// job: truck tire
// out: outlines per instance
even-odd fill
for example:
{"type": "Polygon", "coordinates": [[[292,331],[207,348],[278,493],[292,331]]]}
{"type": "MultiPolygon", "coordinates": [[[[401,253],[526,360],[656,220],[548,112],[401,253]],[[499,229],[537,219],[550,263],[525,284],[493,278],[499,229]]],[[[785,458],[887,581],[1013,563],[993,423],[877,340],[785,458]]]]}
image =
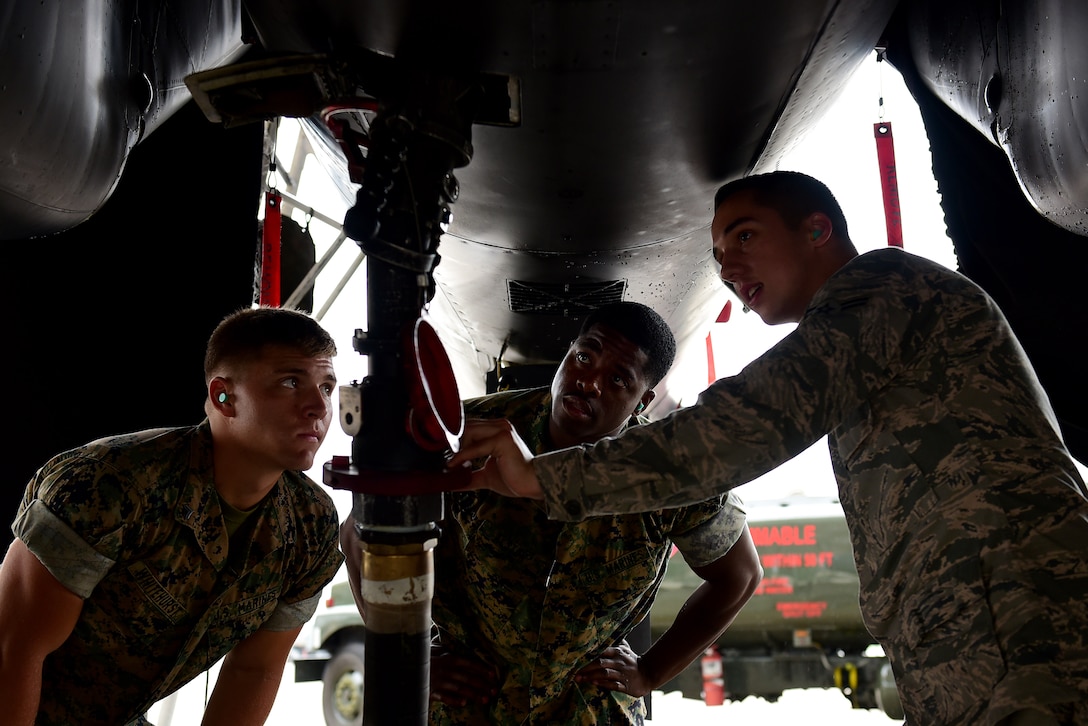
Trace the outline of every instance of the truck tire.
{"type": "Polygon", "coordinates": [[[890,663],[884,663],[880,669],[879,685],[875,693],[877,706],[891,719],[901,720],[905,718],[905,713],[894,681],[894,677],[890,663]]]}
{"type": "Polygon", "coordinates": [[[334,654],[325,667],[322,678],[323,683],[322,704],[326,726],[361,726],[363,713],[364,644],[360,642],[347,642],[334,654]]]}

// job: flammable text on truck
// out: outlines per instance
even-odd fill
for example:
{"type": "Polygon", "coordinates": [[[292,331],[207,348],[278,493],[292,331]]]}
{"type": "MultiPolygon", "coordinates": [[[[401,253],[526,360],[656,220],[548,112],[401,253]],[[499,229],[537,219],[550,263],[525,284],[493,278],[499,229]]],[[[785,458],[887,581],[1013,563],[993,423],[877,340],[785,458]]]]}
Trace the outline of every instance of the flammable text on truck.
{"type": "MultiPolygon", "coordinates": [[[[880,708],[892,718],[904,718],[888,663],[862,623],[858,600],[858,579],[843,511],[837,499],[795,498],[773,503],[746,505],[749,526],[764,569],[764,577],[757,590],[716,645],[716,649],[663,686],[663,691],[681,691],[685,697],[711,699],[710,688],[704,687],[703,667],[712,660],[715,682],[711,688],[719,699],[741,700],[752,694],[774,702],[787,688],[838,688],[856,708],[880,708]]],[[[328,726],[362,724],[364,628],[346,581],[342,577],[329,588],[329,597],[304,629],[291,653],[296,681],[323,681],[323,716],[328,726]]],[[[650,614],[651,638],[656,639],[671,624],[681,606],[702,581],[679,556],[671,560],[650,614]]]]}

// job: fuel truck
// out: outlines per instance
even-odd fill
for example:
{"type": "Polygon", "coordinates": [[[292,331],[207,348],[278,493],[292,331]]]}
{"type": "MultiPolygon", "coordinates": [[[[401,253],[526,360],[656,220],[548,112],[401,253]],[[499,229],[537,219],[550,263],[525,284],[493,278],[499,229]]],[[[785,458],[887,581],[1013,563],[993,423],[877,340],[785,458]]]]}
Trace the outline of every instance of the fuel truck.
{"type": "MultiPolygon", "coordinates": [[[[835,498],[792,497],[784,500],[746,503],[749,527],[765,573],[756,591],[731,625],[704,655],[661,689],[665,692],[680,690],[685,698],[701,698],[709,705],[756,696],[774,702],[786,689],[813,688],[837,688],[857,708],[878,708],[894,720],[904,716],[888,660],[863,624],[858,601],[859,583],[843,509],[835,498]]],[[[680,557],[672,557],[649,617],[651,637],[654,641],[672,622],[681,606],[701,580],[680,557]]]]}

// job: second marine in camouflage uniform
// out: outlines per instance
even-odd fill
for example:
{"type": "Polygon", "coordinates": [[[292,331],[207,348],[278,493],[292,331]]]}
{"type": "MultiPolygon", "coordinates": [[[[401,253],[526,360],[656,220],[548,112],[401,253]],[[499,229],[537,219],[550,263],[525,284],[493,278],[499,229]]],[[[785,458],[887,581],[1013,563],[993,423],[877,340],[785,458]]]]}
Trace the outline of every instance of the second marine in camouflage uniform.
{"type": "MultiPolygon", "coordinates": [[[[447,528],[436,550],[436,591],[432,610],[444,647],[498,667],[502,686],[490,704],[459,707],[431,701],[430,724],[545,724],[552,726],[602,723],[639,724],[645,716],[643,701],[627,694],[573,681],[575,674],[607,647],[617,644],[648,612],[674,542],[687,561],[696,566],[709,564],[728,552],[743,531],[745,516],[735,496],[709,494],[709,500],[680,509],[594,518],[576,524],[549,521],[539,502],[509,499],[489,492],[453,493],[447,528]]],[[[493,395],[465,402],[467,416],[479,418],[509,418],[534,452],[549,451],[548,426],[552,398],[547,388],[493,395]]]]}
{"type": "Polygon", "coordinates": [[[1049,402],[1004,316],[982,290],[961,275],[895,248],[858,255],[830,278],[810,302],[795,331],[737,375],[712,384],[694,406],[612,440],[535,458],[534,466],[551,516],[563,519],[691,503],[758,477],[827,435],[861,581],[861,607],[867,626],[889,655],[909,722],[917,724],[992,724],[1033,704],[1054,704],[1064,723],[1088,723],[1088,498],[1083,481],[1062,442],[1049,402]]]}
{"type": "Polygon", "coordinates": [[[286,472],[244,525],[244,538],[229,538],[222,503],[213,485],[212,438],[207,421],[196,427],[157,430],[102,439],[51,459],[29,484],[12,530],[63,585],[86,600],[73,635],[45,659],[38,726],[143,722],[142,715],[152,705],[219,661],[236,643],[260,628],[285,631],[299,627],[313,615],[323,590],[343,561],[336,544],[337,518],[330,496],[299,472],[286,472]],[[246,548],[228,546],[246,541],[246,548]]]}

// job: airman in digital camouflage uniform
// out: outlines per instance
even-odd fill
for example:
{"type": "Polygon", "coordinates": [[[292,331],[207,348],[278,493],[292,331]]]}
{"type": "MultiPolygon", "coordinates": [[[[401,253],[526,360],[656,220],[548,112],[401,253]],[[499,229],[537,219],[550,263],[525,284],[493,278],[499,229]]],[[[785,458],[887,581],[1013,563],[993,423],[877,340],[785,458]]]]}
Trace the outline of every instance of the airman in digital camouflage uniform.
{"type": "MultiPolygon", "coordinates": [[[[753,593],[763,572],[736,495],[712,494],[703,502],[672,510],[590,518],[573,524],[550,521],[539,503],[502,497],[488,492],[455,493],[435,555],[436,588],[432,612],[439,634],[431,654],[431,725],[536,724],[540,725],[642,724],[646,713],[642,697],[676,675],[714,642],[753,593]],[[688,601],[669,630],[640,658],[623,640],[648,613],[674,544],[705,582],[688,601]]],[[[599,308],[589,315],[548,388],[503,392],[464,402],[469,417],[509,417],[536,452],[619,434],[654,396],[653,388],[670,367],[676,344],[664,320],[644,304],[625,302],[599,308]]],[[[352,576],[358,553],[349,536],[350,518],[341,533],[352,576]]]]}
{"type": "Polygon", "coordinates": [[[102,439],[54,457],[30,481],[12,528],[15,538],[0,569],[0,700],[3,724],[72,725],[144,723],[147,709],[226,656],[205,713],[204,724],[263,724],[274,701],[290,647],[343,560],[337,545],[337,514],[330,496],[305,476],[331,422],[335,343],[306,313],[261,307],[229,315],[210,337],[205,364],[207,387],[206,420],[193,427],[153,430],[102,439]]]}
{"type": "Polygon", "coordinates": [[[544,500],[550,517],[565,519],[693,502],[752,480],[826,436],[855,551],[865,623],[889,656],[909,724],[990,724],[1088,724],[1088,492],[1062,439],[1050,404],[1009,324],[990,297],[965,277],[894,247],[857,255],[838,204],[821,182],[790,171],[741,179],[718,190],[712,227],[713,250],[723,278],[766,323],[798,322],[797,329],[735,376],[711,384],[695,405],[614,439],[534,458],[503,423],[473,424],[451,466],[491,454],[489,466],[474,475],[474,486],[544,500]]]}

